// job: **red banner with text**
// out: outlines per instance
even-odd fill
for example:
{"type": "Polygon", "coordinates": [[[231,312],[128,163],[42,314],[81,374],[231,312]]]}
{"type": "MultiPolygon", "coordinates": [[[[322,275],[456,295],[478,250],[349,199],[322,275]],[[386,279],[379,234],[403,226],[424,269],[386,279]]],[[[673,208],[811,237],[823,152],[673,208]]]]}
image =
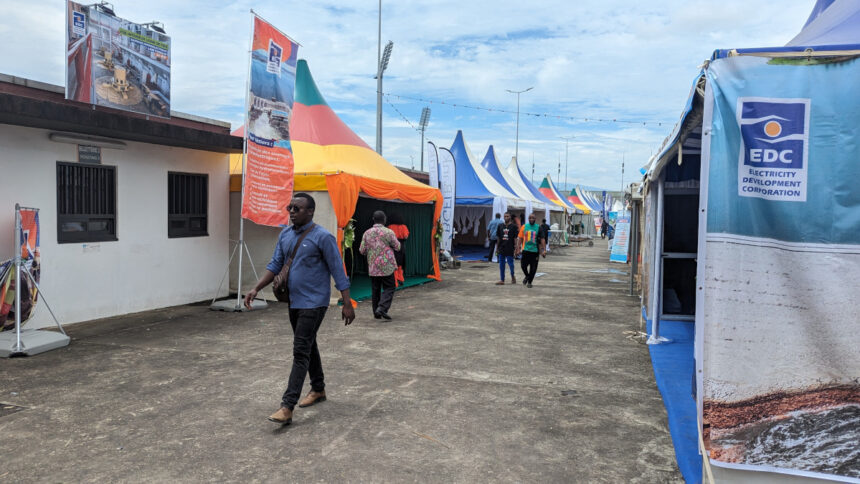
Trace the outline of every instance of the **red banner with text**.
{"type": "Polygon", "coordinates": [[[288,215],[286,208],[292,195],[294,163],[289,134],[289,127],[293,106],[298,45],[261,18],[255,16],[251,54],[250,87],[246,117],[246,136],[247,140],[242,217],[261,225],[276,226],[288,224],[288,215]]]}

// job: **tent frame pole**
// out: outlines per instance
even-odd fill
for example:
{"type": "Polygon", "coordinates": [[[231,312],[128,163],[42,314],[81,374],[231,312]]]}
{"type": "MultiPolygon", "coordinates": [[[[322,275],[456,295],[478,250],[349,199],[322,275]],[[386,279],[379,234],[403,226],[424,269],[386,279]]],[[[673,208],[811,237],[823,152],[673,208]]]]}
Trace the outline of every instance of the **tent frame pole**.
{"type": "Polygon", "coordinates": [[[670,340],[659,335],[659,330],[662,302],[663,252],[664,212],[664,177],[661,172],[657,182],[657,197],[656,230],[654,257],[654,276],[651,294],[652,331],[646,343],[651,345],[669,342],[670,340]]]}

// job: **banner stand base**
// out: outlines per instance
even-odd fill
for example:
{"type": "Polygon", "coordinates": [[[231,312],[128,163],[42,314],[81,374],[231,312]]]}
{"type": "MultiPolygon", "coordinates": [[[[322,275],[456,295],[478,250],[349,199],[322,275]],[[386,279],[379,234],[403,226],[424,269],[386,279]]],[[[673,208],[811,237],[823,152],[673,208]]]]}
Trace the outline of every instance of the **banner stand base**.
{"type": "Polygon", "coordinates": [[[671,339],[660,336],[656,336],[656,337],[652,334],[648,339],[645,344],[652,345],[666,343],[671,343],[672,341],[671,339]]]}
{"type": "MultiPolygon", "coordinates": [[[[249,309],[244,306],[244,302],[238,302],[231,298],[226,300],[217,301],[212,303],[209,308],[214,311],[239,312],[249,311],[249,309]]],[[[252,302],[250,311],[264,309],[268,307],[268,303],[264,300],[255,299],[252,302]]]]}
{"type": "Polygon", "coordinates": [[[17,355],[22,355],[31,356],[48,351],[64,347],[69,345],[70,339],[67,335],[54,331],[30,329],[22,329],[20,334],[21,342],[21,348],[17,348],[17,336],[15,331],[7,331],[0,333],[0,357],[9,357],[17,355]]]}

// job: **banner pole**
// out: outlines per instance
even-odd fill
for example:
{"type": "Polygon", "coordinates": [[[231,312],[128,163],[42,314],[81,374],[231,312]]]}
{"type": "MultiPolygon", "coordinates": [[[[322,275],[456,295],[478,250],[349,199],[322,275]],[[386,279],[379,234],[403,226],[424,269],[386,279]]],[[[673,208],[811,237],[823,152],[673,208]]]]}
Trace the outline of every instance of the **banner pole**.
{"type": "Polygon", "coordinates": [[[23,349],[21,339],[21,284],[20,271],[21,267],[20,246],[21,219],[20,214],[20,205],[16,203],[15,208],[15,242],[13,246],[15,253],[15,313],[16,335],[16,345],[13,351],[21,352],[23,349]]]}
{"type": "MultiPolygon", "coordinates": [[[[245,93],[243,143],[241,196],[240,207],[240,221],[238,246],[239,250],[238,269],[237,294],[236,304],[237,308],[241,308],[242,290],[242,276],[243,248],[245,247],[244,236],[244,218],[243,213],[247,163],[246,165],[248,143],[249,127],[249,118],[248,113],[249,109],[250,87],[250,81],[253,51],[254,21],[256,15],[253,10],[250,10],[251,16],[251,24],[248,54],[248,62],[245,93]]],[[[249,262],[253,265],[253,259],[249,262]]]]}

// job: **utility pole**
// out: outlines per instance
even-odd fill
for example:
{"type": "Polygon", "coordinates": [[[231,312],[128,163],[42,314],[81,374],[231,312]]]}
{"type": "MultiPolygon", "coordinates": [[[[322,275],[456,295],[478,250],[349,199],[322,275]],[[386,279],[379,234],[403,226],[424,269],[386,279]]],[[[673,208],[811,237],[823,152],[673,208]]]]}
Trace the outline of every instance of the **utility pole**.
{"type": "Polygon", "coordinates": [[[533,86],[528,88],[520,91],[506,90],[507,92],[512,93],[517,95],[517,105],[516,128],[516,135],[515,154],[515,158],[519,159],[518,158],[518,129],[519,123],[520,101],[520,94],[529,91],[533,89],[533,86]]]}

